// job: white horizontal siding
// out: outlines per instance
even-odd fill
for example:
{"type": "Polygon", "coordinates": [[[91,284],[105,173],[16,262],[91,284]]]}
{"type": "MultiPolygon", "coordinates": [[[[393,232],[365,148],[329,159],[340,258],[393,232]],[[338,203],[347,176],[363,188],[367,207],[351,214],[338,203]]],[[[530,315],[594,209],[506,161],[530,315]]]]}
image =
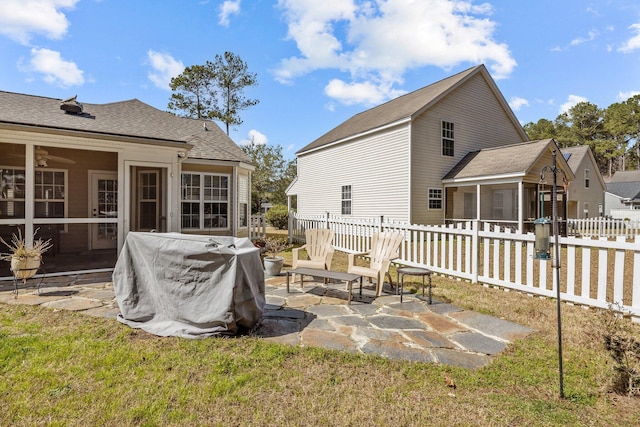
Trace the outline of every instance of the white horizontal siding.
{"type": "Polygon", "coordinates": [[[514,144],[525,141],[516,125],[511,121],[508,113],[498,100],[481,74],[477,74],[428,110],[414,121],[412,132],[412,180],[411,184],[412,198],[411,222],[419,224],[441,224],[444,219],[444,210],[428,210],[428,188],[433,187],[442,188],[441,180],[467,153],[485,148],[514,144]],[[454,123],[454,156],[450,157],[441,155],[441,124],[442,120],[454,123]]]}
{"type": "Polygon", "coordinates": [[[298,213],[305,215],[316,215],[328,212],[334,215],[341,215],[341,186],[352,185],[352,217],[383,216],[399,220],[408,220],[409,192],[408,182],[409,172],[408,168],[409,162],[408,157],[409,125],[405,124],[393,128],[298,157],[298,180],[295,187],[298,198],[298,213]]]}

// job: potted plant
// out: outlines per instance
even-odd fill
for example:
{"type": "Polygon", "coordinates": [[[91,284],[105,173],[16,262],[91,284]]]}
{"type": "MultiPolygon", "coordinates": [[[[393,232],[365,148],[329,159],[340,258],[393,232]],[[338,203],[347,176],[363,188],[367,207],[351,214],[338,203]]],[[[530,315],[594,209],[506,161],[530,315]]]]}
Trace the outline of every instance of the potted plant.
{"type": "Polygon", "coordinates": [[[18,235],[13,234],[10,242],[5,241],[1,236],[0,240],[9,250],[10,252],[0,253],[0,259],[11,262],[10,268],[15,277],[24,281],[35,275],[39,268],[42,261],[42,254],[52,247],[50,239],[45,241],[40,239],[34,240],[32,247],[27,246],[19,228],[18,235]]]}
{"type": "Polygon", "coordinates": [[[287,250],[290,246],[284,238],[267,237],[264,241],[264,251],[266,255],[264,258],[265,273],[269,276],[279,276],[285,259],[277,255],[281,252],[287,250]]]}

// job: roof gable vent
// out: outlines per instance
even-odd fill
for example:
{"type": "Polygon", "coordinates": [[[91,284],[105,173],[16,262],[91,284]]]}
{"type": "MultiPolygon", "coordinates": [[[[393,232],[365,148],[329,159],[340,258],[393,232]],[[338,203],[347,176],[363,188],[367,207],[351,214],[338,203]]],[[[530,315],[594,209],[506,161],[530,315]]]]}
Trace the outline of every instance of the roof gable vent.
{"type": "Polygon", "coordinates": [[[81,103],[77,102],[77,95],[72,97],[61,101],[60,109],[65,111],[65,113],[72,114],[79,114],[83,112],[83,107],[81,103]]]}

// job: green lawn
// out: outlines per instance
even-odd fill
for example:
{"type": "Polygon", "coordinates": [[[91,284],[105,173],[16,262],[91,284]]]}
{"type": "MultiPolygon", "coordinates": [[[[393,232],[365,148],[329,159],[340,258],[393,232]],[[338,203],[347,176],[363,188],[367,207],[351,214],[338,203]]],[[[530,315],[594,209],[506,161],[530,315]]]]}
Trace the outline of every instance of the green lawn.
{"type": "MultiPolygon", "coordinates": [[[[538,331],[510,346],[487,367],[474,371],[447,366],[389,360],[377,357],[272,344],[255,337],[191,340],[157,337],[110,320],[32,306],[0,304],[0,426],[19,425],[218,425],[222,426],[411,425],[640,425],[640,400],[609,392],[613,365],[597,331],[601,316],[595,311],[563,304],[564,364],[565,400],[559,399],[555,301],[434,276],[434,296],[465,308],[498,316],[533,328],[538,331]]],[[[336,266],[341,266],[341,255],[337,255],[336,266]]]]}

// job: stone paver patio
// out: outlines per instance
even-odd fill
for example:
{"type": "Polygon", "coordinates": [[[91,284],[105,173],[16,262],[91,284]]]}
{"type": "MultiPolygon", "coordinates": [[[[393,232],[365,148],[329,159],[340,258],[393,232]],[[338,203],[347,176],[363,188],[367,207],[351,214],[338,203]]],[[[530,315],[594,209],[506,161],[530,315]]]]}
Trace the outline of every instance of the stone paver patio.
{"type": "MultiPolygon", "coordinates": [[[[291,285],[291,292],[287,294],[284,276],[266,278],[266,305],[262,321],[253,333],[267,341],[290,345],[313,346],[355,353],[374,354],[389,358],[460,366],[473,369],[486,365],[510,343],[531,333],[531,329],[508,321],[462,309],[434,299],[431,306],[419,296],[407,293],[403,295],[403,303],[391,291],[376,298],[373,288],[365,288],[361,299],[355,290],[351,305],[346,305],[347,293],[342,284],[324,284],[305,280],[304,290],[297,283],[291,285]]],[[[87,274],[44,278],[38,295],[36,289],[39,279],[31,279],[26,286],[21,285],[16,299],[12,282],[0,282],[0,304],[41,305],[52,309],[74,311],[89,315],[115,319],[119,312],[110,274],[87,274]]],[[[122,328],[128,326],[118,323],[122,328]]]]}

